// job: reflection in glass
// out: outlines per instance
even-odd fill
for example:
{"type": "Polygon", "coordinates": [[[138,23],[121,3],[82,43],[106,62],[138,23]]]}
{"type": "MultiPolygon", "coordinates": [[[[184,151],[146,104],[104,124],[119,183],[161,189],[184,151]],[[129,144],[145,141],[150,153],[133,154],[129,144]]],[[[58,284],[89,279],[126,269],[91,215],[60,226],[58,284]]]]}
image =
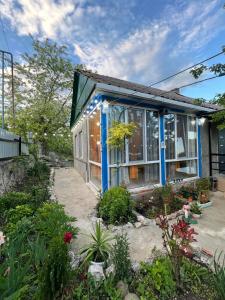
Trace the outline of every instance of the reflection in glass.
{"type": "Polygon", "coordinates": [[[100,113],[98,110],[93,116],[93,118],[90,118],[89,121],[89,160],[100,163],[101,161],[101,145],[100,140],[101,142],[100,135],[100,113]]]}
{"type": "Polygon", "coordinates": [[[188,143],[187,126],[187,116],[183,115],[177,115],[177,157],[180,158],[188,157],[188,153],[187,148],[188,143]]]}
{"type": "Polygon", "coordinates": [[[197,176],[197,160],[191,160],[189,161],[185,161],[167,162],[166,165],[166,173],[167,181],[171,181],[179,179],[183,179],[197,176]]]}
{"type": "Polygon", "coordinates": [[[189,158],[198,156],[197,155],[197,131],[196,122],[196,118],[192,116],[188,116],[188,156],[189,158]]]}
{"type": "Polygon", "coordinates": [[[165,137],[166,155],[166,159],[175,159],[175,118],[174,114],[169,114],[165,116],[165,137]]]}
{"type": "Polygon", "coordinates": [[[90,179],[93,184],[100,188],[101,186],[101,167],[95,165],[90,163],[90,179]]]}
{"type": "Polygon", "coordinates": [[[147,147],[147,160],[150,161],[158,160],[159,158],[159,125],[158,112],[148,111],[146,113],[146,127],[147,147]]]}
{"type": "Polygon", "coordinates": [[[132,109],[128,109],[128,122],[134,122],[137,126],[137,127],[133,135],[129,140],[129,161],[141,161],[144,159],[143,152],[143,132],[144,128],[143,126],[144,122],[143,118],[144,114],[144,110],[132,109]]]}

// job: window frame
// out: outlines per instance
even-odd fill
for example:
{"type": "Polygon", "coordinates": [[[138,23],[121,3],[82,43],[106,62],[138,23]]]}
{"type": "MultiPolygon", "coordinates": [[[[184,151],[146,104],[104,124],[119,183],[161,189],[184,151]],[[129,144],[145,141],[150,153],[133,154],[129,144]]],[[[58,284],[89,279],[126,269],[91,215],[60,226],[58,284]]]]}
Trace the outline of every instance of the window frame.
{"type": "Polygon", "coordinates": [[[78,139],[79,143],[78,144],[78,156],[81,160],[83,157],[83,132],[81,129],[78,134],[79,138],[78,139]]]}
{"type": "MultiPolygon", "coordinates": [[[[184,161],[188,161],[195,160],[196,162],[197,172],[197,176],[190,177],[186,178],[183,178],[182,181],[187,181],[195,179],[199,177],[199,172],[198,168],[199,164],[198,149],[199,145],[198,144],[198,120],[197,116],[193,114],[183,113],[178,113],[172,112],[170,113],[174,115],[175,129],[175,158],[173,159],[166,159],[166,147],[165,150],[165,176],[167,173],[167,163],[174,162],[184,161]],[[186,157],[179,158],[177,154],[177,115],[182,115],[186,116],[187,124],[187,132],[188,134],[189,126],[188,121],[188,117],[194,117],[196,121],[196,125],[195,123],[196,129],[196,156],[190,157],[186,157]]],[[[187,150],[188,156],[189,156],[189,141],[187,144],[187,150]]],[[[164,117],[164,129],[166,120],[164,117]]],[[[173,182],[173,180],[171,180],[167,182],[173,182]]],[[[164,130],[164,134],[165,136],[165,132],[164,130]]]]}

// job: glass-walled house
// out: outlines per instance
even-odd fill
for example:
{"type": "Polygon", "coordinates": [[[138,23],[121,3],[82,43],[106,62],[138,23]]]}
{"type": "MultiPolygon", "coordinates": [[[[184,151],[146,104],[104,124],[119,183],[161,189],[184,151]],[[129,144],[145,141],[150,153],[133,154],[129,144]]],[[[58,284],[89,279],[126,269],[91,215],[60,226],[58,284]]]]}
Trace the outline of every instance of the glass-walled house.
{"type": "MultiPolygon", "coordinates": [[[[209,171],[209,136],[207,115],[219,109],[214,105],[205,103],[201,106],[194,104],[192,100],[175,92],[167,92],[143,86],[125,81],[84,71],[75,72],[74,83],[73,102],[71,116],[71,129],[73,133],[74,151],[74,166],[87,182],[97,190],[104,191],[113,186],[122,184],[135,191],[149,189],[157,185],[164,185],[168,182],[176,182],[192,180],[202,176],[207,176],[209,171]],[[136,129],[132,137],[126,140],[122,149],[111,148],[107,143],[108,131],[115,121],[126,123],[132,122],[136,124],[136,129]]],[[[213,138],[217,139],[217,133],[214,128],[213,138]]]]}

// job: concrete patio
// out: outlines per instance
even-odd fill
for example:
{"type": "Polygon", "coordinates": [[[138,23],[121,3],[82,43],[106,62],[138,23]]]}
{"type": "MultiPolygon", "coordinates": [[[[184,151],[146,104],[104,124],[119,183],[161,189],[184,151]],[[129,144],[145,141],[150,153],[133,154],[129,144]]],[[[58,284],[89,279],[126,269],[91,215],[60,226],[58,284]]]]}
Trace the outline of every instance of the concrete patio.
{"type": "MultiPolygon", "coordinates": [[[[61,168],[55,170],[55,183],[54,190],[58,201],[64,205],[67,213],[77,218],[76,226],[78,226],[80,230],[78,237],[74,242],[73,247],[77,250],[81,249],[88,241],[87,234],[93,229],[93,219],[91,216],[98,201],[93,193],[76,170],[73,168],[61,168]]],[[[212,207],[207,208],[203,210],[203,217],[199,220],[199,224],[193,226],[199,234],[197,237],[198,242],[194,244],[196,246],[203,247],[212,252],[225,250],[225,203],[224,194],[221,192],[211,193],[211,199],[213,203],[212,207]]],[[[129,228],[125,227],[123,230],[127,232],[128,237],[130,244],[130,253],[133,260],[141,261],[147,259],[150,255],[153,248],[162,248],[161,230],[156,225],[152,224],[141,228],[129,228]]]]}

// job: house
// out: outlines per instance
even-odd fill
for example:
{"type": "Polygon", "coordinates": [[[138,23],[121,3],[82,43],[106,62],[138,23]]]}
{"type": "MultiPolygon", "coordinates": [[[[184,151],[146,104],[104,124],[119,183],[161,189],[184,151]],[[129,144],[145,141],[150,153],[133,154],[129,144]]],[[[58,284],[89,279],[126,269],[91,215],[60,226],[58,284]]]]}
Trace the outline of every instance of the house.
{"type": "Polygon", "coordinates": [[[152,188],[157,185],[164,185],[169,182],[189,181],[201,177],[209,176],[210,170],[211,152],[218,152],[218,133],[215,125],[208,120],[208,115],[219,110],[218,106],[207,103],[197,104],[193,99],[184,96],[175,91],[166,92],[158,89],[82,70],[83,71],[75,71],[74,78],[72,111],[71,112],[71,129],[73,134],[74,156],[74,165],[85,181],[98,190],[104,191],[115,185],[124,184],[132,191],[136,192],[152,188]],[[135,122],[137,128],[132,137],[125,142],[124,150],[111,149],[107,143],[108,131],[114,120],[121,122],[135,122]]]}

